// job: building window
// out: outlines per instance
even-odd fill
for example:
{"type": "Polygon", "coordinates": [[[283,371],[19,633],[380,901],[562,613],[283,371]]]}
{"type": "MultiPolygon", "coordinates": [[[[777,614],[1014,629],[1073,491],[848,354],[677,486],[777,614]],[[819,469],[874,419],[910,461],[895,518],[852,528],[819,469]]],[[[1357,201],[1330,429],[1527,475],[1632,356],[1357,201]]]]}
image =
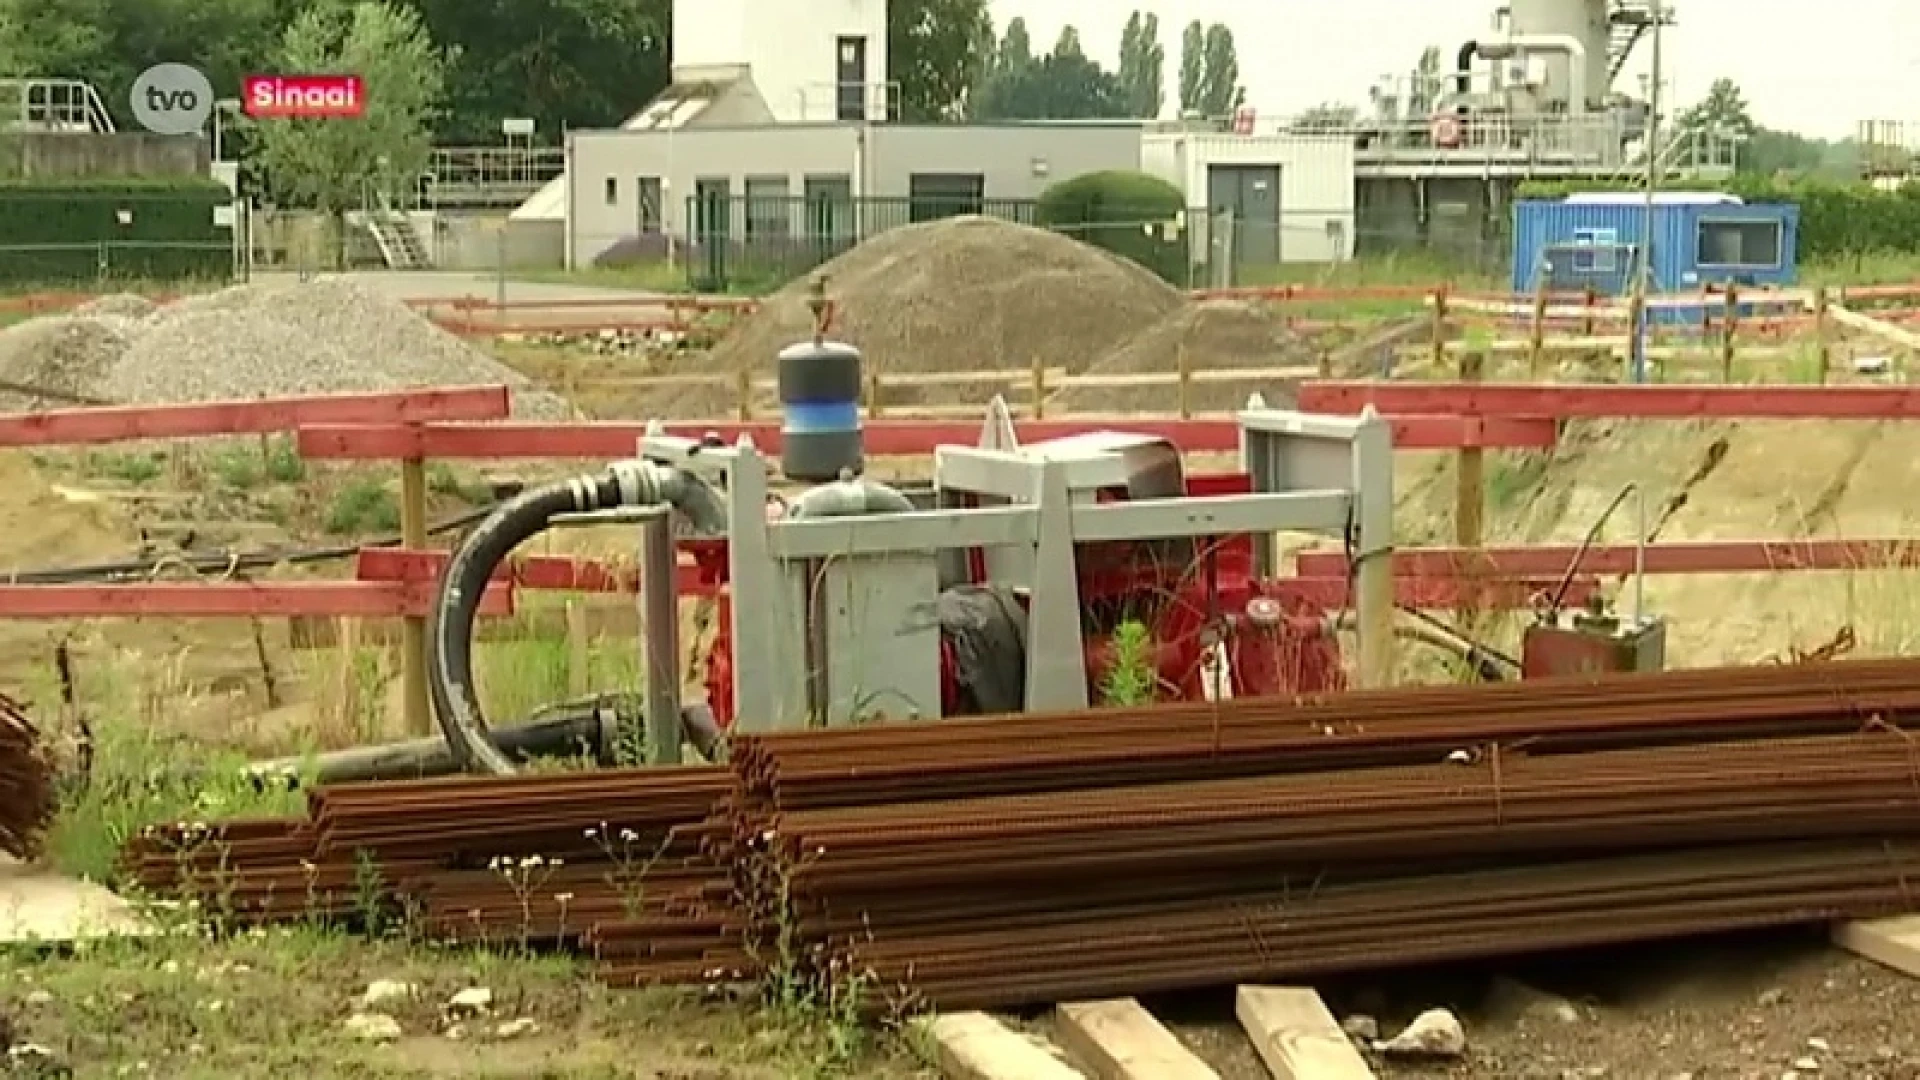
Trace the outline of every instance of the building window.
{"type": "Polygon", "coordinates": [[[1577,273],[1611,274],[1619,272],[1618,259],[1618,231],[1613,229],[1584,229],[1575,231],[1573,238],[1572,270],[1577,273]]]}
{"type": "Polygon", "coordinates": [[[613,206],[618,204],[619,199],[618,178],[609,175],[604,182],[604,200],[606,205],[613,206]]]}
{"type": "Polygon", "coordinates": [[[909,220],[916,223],[971,214],[981,214],[984,207],[984,174],[928,174],[916,173],[909,176],[909,220]]]}
{"type": "Polygon", "coordinates": [[[1777,269],[1783,264],[1783,224],[1777,221],[1733,220],[1702,220],[1698,226],[1698,265],[1705,268],[1777,269]]]}
{"type": "Polygon", "coordinates": [[[657,177],[643,177],[636,178],[636,185],[638,208],[638,231],[643,235],[657,235],[663,231],[663,201],[662,180],[657,177]]]}
{"type": "Polygon", "coordinates": [[[749,176],[745,181],[746,213],[746,227],[749,238],[785,238],[791,235],[791,209],[789,199],[789,179],[783,175],[749,176]]]}

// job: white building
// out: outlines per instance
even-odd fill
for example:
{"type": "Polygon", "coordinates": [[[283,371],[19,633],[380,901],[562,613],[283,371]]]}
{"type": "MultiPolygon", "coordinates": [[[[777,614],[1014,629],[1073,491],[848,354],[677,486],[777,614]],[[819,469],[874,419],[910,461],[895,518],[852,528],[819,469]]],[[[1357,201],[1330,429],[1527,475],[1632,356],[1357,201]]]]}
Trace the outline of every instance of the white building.
{"type": "Polygon", "coordinates": [[[1210,132],[1160,131],[1143,136],[1141,168],[1170,182],[1184,191],[1188,207],[1206,210],[1204,221],[1189,221],[1195,248],[1249,267],[1285,262],[1331,262],[1353,258],[1355,240],[1355,146],[1350,134],[1231,135],[1210,132]],[[1231,222],[1231,233],[1218,232],[1231,222]]]}

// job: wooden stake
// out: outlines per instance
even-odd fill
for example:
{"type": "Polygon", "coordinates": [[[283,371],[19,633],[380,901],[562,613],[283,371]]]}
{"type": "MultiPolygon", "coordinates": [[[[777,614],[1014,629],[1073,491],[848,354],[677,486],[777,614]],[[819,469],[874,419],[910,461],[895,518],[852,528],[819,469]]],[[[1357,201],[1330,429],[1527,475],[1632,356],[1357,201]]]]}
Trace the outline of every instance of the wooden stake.
{"type": "Polygon", "coordinates": [[[1179,417],[1184,420],[1193,416],[1192,398],[1192,374],[1191,357],[1186,345],[1182,343],[1177,350],[1177,384],[1179,417]]]}
{"type": "MultiPolygon", "coordinates": [[[[1462,549],[1480,549],[1484,542],[1485,472],[1484,450],[1477,447],[1465,447],[1457,453],[1457,480],[1455,510],[1455,546],[1462,549]]],[[[1484,372],[1483,357],[1476,353],[1462,354],[1459,363],[1459,380],[1464,383],[1481,382],[1484,372]]],[[[1477,604],[1473,602],[1471,590],[1463,590],[1462,604],[1457,616],[1461,627],[1471,629],[1477,616],[1477,604]]]]}
{"type": "Polygon", "coordinates": [[[867,389],[867,412],[870,417],[877,419],[883,416],[885,411],[882,377],[878,371],[868,372],[866,383],[867,389]]]}
{"type": "Polygon", "coordinates": [[[1032,401],[1032,418],[1036,420],[1044,419],[1045,414],[1045,400],[1047,392],[1047,377],[1044,359],[1036,354],[1031,360],[1030,377],[1032,401]]]}
{"type": "Polygon", "coordinates": [[[1432,298],[1433,317],[1431,334],[1432,362],[1437,371],[1445,366],[1447,335],[1448,290],[1444,284],[1435,289],[1432,298]]]}
{"type": "Polygon", "coordinates": [[[1732,383],[1736,355],[1739,314],[1738,286],[1730,282],[1726,286],[1725,294],[1721,356],[1721,382],[1732,383]]]}
{"type": "Polygon", "coordinates": [[[1584,304],[1585,310],[1582,334],[1586,337],[1596,336],[1596,311],[1599,301],[1599,294],[1597,288],[1592,285],[1587,285],[1584,291],[1584,304]]]}
{"type": "Polygon", "coordinates": [[[1822,285],[1815,288],[1814,301],[1815,344],[1818,382],[1823,385],[1828,381],[1831,361],[1831,338],[1830,299],[1826,286],[1822,285]]]}
{"type": "Polygon", "coordinates": [[[591,662],[591,640],[587,607],[583,599],[575,598],[568,601],[565,608],[565,621],[568,658],[568,679],[569,695],[577,699],[584,698],[592,693],[591,662]]]}
{"type": "Polygon", "coordinates": [[[743,423],[750,422],[754,413],[753,404],[754,383],[752,372],[743,368],[736,373],[737,413],[738,420],[743,423]]]}
{"type": "MultiPolygon", "coordinates": [[[[404,622],[402,644],[403,709],[407,732],[416,736],[430,735],[434,730],[428,682],[428,628],[425,616],[408,616],[404,622]]],[[[410,458],[402,462],[400,507],[402,542],[410,550],[424,550],[427,545],[427,488],[424,459],[410,458]]]]}
{"type": "Polygon", "coordinates": [[[1541,375],[1545,364],[1545,330],[1549,296],[1547,275],[1541,274],[1536,284],[1530,328],[1530,360],[1529,365],[1531,376],[1537,380],[1541,375]]]}

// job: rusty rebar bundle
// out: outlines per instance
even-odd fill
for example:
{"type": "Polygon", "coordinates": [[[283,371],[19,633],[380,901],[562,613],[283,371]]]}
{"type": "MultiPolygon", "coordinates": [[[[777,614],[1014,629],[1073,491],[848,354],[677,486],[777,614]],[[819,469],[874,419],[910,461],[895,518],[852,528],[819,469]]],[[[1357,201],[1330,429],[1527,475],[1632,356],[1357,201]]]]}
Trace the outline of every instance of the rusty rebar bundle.
{"type": "Polygon", "coordinates": [[[0,693],[0,851],[24,860],[37,855],[44,832],[53,818],[57,805],[53,762],[39,732],[19,702],[0,693]]]}
{"type": "Polygon", "coordinates": [[[1243,701],[736,738],[729,766],[336,786],[314,792],[306,819],[153,830],[127,852],[138,877],[256,920],[410,907],[432,931],[464,940],[552,943],[591,954],[605,979],[622,985],[747,979],[776,965],[829,991],[866,986],[865,1007],[982,1008],[1544,950],[1886,913],[1920,906],[1907,887],[1920,871],[1920,747],[1902,726],[1920,707],[1920,661],[1877,661],[1357,693],[1297,701],[1243,701]]]}

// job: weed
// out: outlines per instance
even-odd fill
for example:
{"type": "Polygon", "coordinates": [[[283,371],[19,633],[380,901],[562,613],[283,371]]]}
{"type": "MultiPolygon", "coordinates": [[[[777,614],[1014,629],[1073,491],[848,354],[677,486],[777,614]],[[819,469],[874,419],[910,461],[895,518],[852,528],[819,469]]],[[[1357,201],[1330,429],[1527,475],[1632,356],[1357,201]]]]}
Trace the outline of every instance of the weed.
{"type": "Polygon", "coordinates": [[[141,487],[159,478],[164,473],[164,456],[153,453],[100,452],[88,456],[88,471],[131,487],[141,487]]]}
{"type": "Polygon", "coordinates": [[[585,830],[585,837],[593,842],[615,867],[605,877],[606,883],[619,894],[624,915],[631,921],[640,918],[644,904],[646,877],[655,865],[666,853],[670,838],[663,838],[650,854],[641,853],[641,836],[629,827],[613,831],[605,821],[597,827],[585,830]]]}
{"type": "Polygon", "coordinates": [[[1158,675],[1153,659],[1153,644],[1150,631],[1145,624],[1136,620],[1126,620],[1117,625],[1112,636],[1112,660],[1101,686],[1101,698],[1106,705],[1132,707],[1151,703],[1155,699],[1158,686],[1158,675]]]}
{"type": "Polygon", "coordinates": [[[327,532],[336,535],[390,534],[398,531],[400,524],[400,509],[397,497],[389,484],[370,478],[361,478],[350,482],[337,491],[327,510],[323,526],[327,532]]]}

